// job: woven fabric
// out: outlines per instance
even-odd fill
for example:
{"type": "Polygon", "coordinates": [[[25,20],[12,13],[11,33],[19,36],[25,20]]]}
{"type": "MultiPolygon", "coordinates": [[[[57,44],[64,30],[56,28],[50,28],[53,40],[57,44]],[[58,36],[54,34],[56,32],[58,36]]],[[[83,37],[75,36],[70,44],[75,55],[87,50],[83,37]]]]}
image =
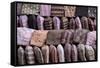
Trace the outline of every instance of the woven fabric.
{"type": "Polygon", "coordinates": [[[57,50],[55,46],[54,45],[50,45],[50,49],[49,47],[50,51],[50,62],[53,63],[58,63],[58,59],[57,50]]]}
{"type": "Polygon", "coordinates": [[[46,44],[52,45],[56,45],[60,44],[61,36],[61,35],[63,31],[64,30],[49,30],[46,41],[46,44]]]}
{"type": "Polygon", "coordinates": [[[30,44],[34,46],[38,46],[39,47],[43,46],[43,45],[45,42],[47,37],[48,31],[40,30],[36,30],[38,31],[35,31],[32,35],[30,44]]]}
{"type": "Polygon", "coordinates": [[[76,17],[75,20],[76,25],[75,28],[78,29],[82,29],[82,27],[81,22],[79,17],[76,17]]]}
{"type": "Polygon", "coordinates": [[[78,29],[74,31],[73,43],[77,43],[86,44],[87,34],[89,31],[84,29],[78,29]]]}
{"type": "Polygon", "coordinates": [[[87,60],[95,60],[95,53],[92,47],[88,45],[85,46],[86,52],[86,56],[87,60]]]}
{"type": "Polygon", "coordinates": [[[74,17],[75,15],[76,7],[74,6],[64,6],[65,14],[65,16],[70,17],[74,17]]]}
{"type": "Polygon", "coordinates": [[[37,29],[37,19],[36,21],[37,17],[34,15],[28,15],[28,27],[33,29],[37,29]]]}
{"type": "Polygon", "coordinates": [[[71,60],[74,61],[78,61],[78,53],[76,45],[72,45],[71,48],[71,60]]]}
{"type": "Polygon", "coordinates": [[[51,17],[46,17],[44,20],[44,29],[47,30],[52,30],[53,28],[53,21],[51,17]]]}
{"type": "Polygon", "coordinates": [[[43,27],[44,19],[42,16],[38,15],[37,17],[37,21],[38,29],[40,30],[44,30],[44,25],[43,27]]]}
{"type": "Polygon", "coordinates": [[[95,24],[91,18],[88,18],[88,22],[89,30],[91,31],[95,30],[94,26],[95,24]]]}
{"type": "Polygon", "coordinates": [[[27,64],[35,64],[35,58],[33,48],[30,46],[26,46],[25,50],[26,60],[27,64]]]}
{"type": "Polygon", "coordinates": [[[29,45],[30,43],[30,39],[31,41],[32,33],[36,30],[28,28],[24,27],[18,27],[17,30],[17,45],[29,45]]]}
{"type": "Polygon", "coordinates": [[[80,44],[77,46],[78,52],[78,56],[80,61],[86,61],[85,53],[86,53],[85,49],[85,45],[84,44],[80,44]]]}
{"type": "Polygon", "coordinates": [[[19,22],[22,26],[23,27],[28,27],[28,19],[27,15],[23,15],[19,16],[19,22]]]}
{"type": "Polygon", "coordinates": [[[20,65],[24,65],[25,63],[25,54],[23,53],[25,53],[23,48],[20,46],[17,51],[18,61],[19,66],[20,65]]]}
{"type": "Polygon", "coordinates": [[[51,16],[51,5],[40,5],[40,15],[43,16],[51,16]]]}
{"type": "Polygon", "coordinates": [[[51,5],[51,16],[64,16],[64,6],[61,6],[51,5]]]}
{"type": "Polygon", "coordinates": [[[71,62],[71,44],[67,43],[66,43],[64,47],[65,57],[66,62],[71,62]]]}
{"type": "Polygon", "coordinates": [[[44,45],[41,49],[43,55],[44,63],[49,63],[49,46],[48,45],[44,45]]]}
{"type": "Polygon", "coordinates": [[[86,44],[89,45],[96,45],[96,31],[92,31],[87,34],[87,39],[86,44]]]}
{"type": "Polygon", "coordinates": [[[37,4],[23,4],[22,7],[21,14],[33,14],[38,15],[39,13],[39,5],[37,4]]]}
{"type": "Polygon", "coordinates": [[[88,16],[91,17],[96,17],[97,10],[95,9],[97,8],[89,7],[88,8],[88,16]]]}
{"type": "Polygon", "coordinates": [[[62,29],[66,29],[64,30],[68,29],[69,25],[69,23],[68,18],[64,17],[62,17],[61,20],[62,22],[61,23],[62,27],[61,25],[62,29]]]}
{"type": "Polygon", "coordinates": [[[75,24],[76,26],[75,21],[75,20],[76,19],[72,18],[71,17],[69,25],[69,29],[75,29],[75,24]]]}
{"type": "Polygon", "coordinates": [[[34,49],[33,47],[35,57],[36,63],[40,64],[44,63],[43,55],[41,50],[40,49],[40,48],[35,46],[34,49]]]}
{"type": "Polygon", "coordinates": [[[81,20],[82,28],[85,29],[89,29],[88,22],[88,18],[84,16],[81,18],[81,20]]]}
{"type": "Polygon", "coordinates": [[[60,43],[57,47],[58,58],[59,62],[65,62],[65,59],[64,50],[61,44],[60,43]]]}
{"type": "Polygon", "coordinates": [[[53,19],[54,29],[59,30],[60,30],[60,23],[61,23],[59,18],[55,16],[54,18],[53,16],[53,19]]]}

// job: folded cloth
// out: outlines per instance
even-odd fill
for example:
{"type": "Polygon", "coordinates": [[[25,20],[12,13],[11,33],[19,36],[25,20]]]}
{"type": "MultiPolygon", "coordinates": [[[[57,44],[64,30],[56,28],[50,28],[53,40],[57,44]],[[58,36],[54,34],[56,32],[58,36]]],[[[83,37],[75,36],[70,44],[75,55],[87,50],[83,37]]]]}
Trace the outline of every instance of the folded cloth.
{"type": "Polygon", "coordinates": [[[25,51],[26,60],[27,64],[35,64],[35,58],[33,48],[30,46],[26,46],[25,51]]]}
{"type": "Polygon", "coordinates": [[[17,15],[21,14],[22,7],[22,3],[17,3],[17,15]]]}
{"type": "Polygon", "coordinates": [[[35,15],[28,15],[28,27],[33,29],[37,29],[37,20],[35,19],[37,19],[35,15]]]}
{"type": "Polygon", "coordinates": [[[51,5],[40,5],[40,15],[43,16],[51,16],[51,5]]]}
{"type": "Polygon", "coordinates": [[[47,17],[44,19],[44,23],[43,26],[44,24],[44,28],[45,30],[49,30],[53,29],[53,21],[51,17],[47,17]]]}
{"type": "Polygon", "coordinates": [[[61,18],[61,23],[62,27],[61,25],[62,29],[66,29],[64,30],[68,29],[69,23],[68,18],[64,17],[61,18]]]}
{"type": "Polygon", "coordinates": [[[55,46],[54,45],[50,45],[49,49],[50,53],[50,62],[53,63],[58,63],[58,59],[57,50],[55,46]]]}
{"type": "Polygon", "coordinates": [[[88,45],[85,45],[86,55],[86,59],[89,60],[95,60],[95,53],[92,47],[88,45]]]}
{"type": "Polygon", "coordinates": [[[32,34],[35,30],[34,29],[30,29],[25,27],[18,27],[17,30],[17,45],[29,45],[30,43],[30,39],[31,41],[32,34]]]}
{"type": "Polygon", "coordinates": [[[66,31],[62,32],[61,41],[62,44],[68,43],[72,43],[73,39],[73,36],[74,30],[64,30],[66,31]]]}
{"type": "Polygon", "coordinates": [[[19,22],[19,16],[17,16],[17,27],[22,27],[22,23],[19,22]]]}
{"type": "Polygon", "coordinates": [[[35,46],[33,49],[35,57],[36,63],[44,63],[43,55],[41,50],[40,49],[40,48],[35,46]]]}
{"type": "Polygon", "coordinates": [[[82,27],[81,22],[79,17],[76,17],[75,20],[76,25],[75,28],[78,29],[82,29],[82,27]]]}
{"type": "Polygon", "coordinates": [[[82,28],[85,29],[89,29],[88,20],[88,18],[84,16],[81,18],[81,20],[82,28]]]}
{"type": "Polygon", "coordinates": [[[38,15],[39,13],[39,5],[37,4],[24,4],[23,3],[22,8],[21,14],[33,14],[38,15]]]}
{"type": "Polygon", "coordinates": [[[64,6],[59,5],[61,6],[55,5],[51,5],[51,16],[61,16],[59,17],[64,16],[64,6]]]}
{"type": "Polygon", "coordinates": [[[18,55],[17,53],[18,57],[18,64],[20,65],[24,65],[25,63],[25,54],[23,53],[25,53],[23,48],[20,46],[17,51],[18,55]]]}
{"type": "Polygon", "coordinates": [[[44,63],[49,63],[49,46],[48,45],[44,45],[41,49],[43,55],[44,63]]]}
{"type": "Polygon", "coordinates": [[[86,44],[89,45],[96,45],[96,31],[90,31],[92,32],[88,32],[87,37],[86,44]]]}
{"type": "Polygon", "coordinates": [[[75,29],[75,24],[76,26],[75,21],[75,20],[76,19],[72,18],[71,17],[69,25],[69,29],[75,29]]]}
{"type": "Polygon", "coordinates": [[[91,17],[96,17],[96,15],[97,11],[95,7],[88,7],[88,16],[91,17]]]}
{"type": "Polygon", "coordinates": [[[74,61],[78,61],[78,53],[76,45],[73,45],[72,43],[71,50],[71,60],[74,61]]]}
{"type": "Polygon", "coordinates": [[[90,18],[88,18],[88,22],[89,30],[91,31],[95,30],[94,25],[94,23],[92,19],[90,18]]]}
{"type": "Polygon", "coordinates": [[[44,19],[42,16],[38,15],[37,17],[37,21],[38,29],[40,30],[44,30],[44,25],[43,27],[44,19]]]}
{"type": "Polygon", "coordinates": [[[77,43],[86,44],[87,34],[89,31],[85,29],[78,29],[74,31],[73,43],[77,43]]]}
{"type": "Polygon", "coordinates": [[[19,23],[21,23],[23,27],[28,27],[28,17],[26,15],[23,15],[19,16],[19,23]]]}
{"type": "Polygon", "coordinates": [[[65,59],[64,50],[61,44],[60,43],[57,47],[58,57],[59,62],[65,62],[65,59]]]}
{"type": "Polygon", "coordinates": [[[71,44],[67,43],[66,43],[64,47],[65,57],[66,62],[71,62],[71,44]]]}
{"type": "Polygon", "coordinates": [[[60,28],[60,19],[59,18],[55,16],[56,17],[53,17],[54,29],[59,30],[60,28]]]}
{"type": "Polygon", "coordinates": [[[79,60],[82,61],[86,61],[86,57],[85,56],[86,53],[85,49],[85,45],[83,44],[79,44],[77,47],[79,60]]]}
{"type": "Polygon", "coordinates": [[[65,16],[70,17],[74,17],[75,15],[76,7],[74,6],[64,6],[65,16]]]}
{"type": "Polygon", "coordinates": [[[52,45],[56,45],[60,44],[61,36],[61,35],[64,30],[49,30],[47,35],[46,44],[52,45]]]}
{"type": "Polygon", "coordinates": [[[45,30],[36,30],[38,31],[34,31],[32,35],[30,44],[34,46],[38,46],[39,47],[43,46],[43,45],[45,42],[47,37],[48,31],[47,30],[43,31],[45,30]]]}

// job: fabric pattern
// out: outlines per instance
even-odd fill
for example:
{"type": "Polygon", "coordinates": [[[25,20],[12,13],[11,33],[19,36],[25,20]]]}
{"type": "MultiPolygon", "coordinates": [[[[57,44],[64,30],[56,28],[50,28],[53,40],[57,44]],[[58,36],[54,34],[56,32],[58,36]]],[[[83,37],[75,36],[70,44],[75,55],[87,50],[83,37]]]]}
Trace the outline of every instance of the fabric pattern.
{"type": "Polygon", "coordinates": [[[36,21],[37,17],[34,15],[28,15],[28,28],[37,29],[37,19],[36,21]]]}
{"type": "Polygon", "coordinates": [[[78,61],[78,53],[76,45],[72,45],[71,48],[71,60],[74,61],[78,61]]]}
{"type": "Polygon", "coordinates": [[[74,6],[64,6],[65,14],[65,16],[70,17],[74,17],[75,15],[76,7],[74,6]]]}
{"type": "Polygon", "coordinates": [[[92,19],[88,18],[88,22],[89,30],[91,31],[95,30],[94,27],[94,21],[93,23],[92,19]]]}
{"type": "Polygon", "coordinates": [[[62,29],[66,30],[67,28],[68,30],[69,24],[68,18],[64,17],[62,17],[61,20],[62,22],[61,23],[62,27],[61,25],[62,29]]]}
{"type": "Polygon", "coordinates": [[[81,18],[81,20],[82,28],[85,29],[89,29],[88,22],[88,18],[84,16],[81,18]]]}
{"type": "Polygon", "coordinates": [[[46,41],[46,44],[51,45],[56,45],[60,44],[60,41],[61,35],[63,31],[64,30],[58,30],[60,31],[56,30],[49,30],[46,41]]]}
{"type": "Polygon", "coordinates": [[[17,3],[17,15],[21,14],[22,7],[22,3],[17,3]]]}
{"type": "Polygon", "coordinates": [[[23,46],[31,44],[30,43],[30,39],[31,41],[32,33],[36,30],[24,27],[18,27],[17,30],[17,45],[25,45],[23,46]]]}
{"type": "Polygon", "coordinates": [[[18,61],[19,65],[24,65],[25,63],[25,54],[23,53],[25,53],[23,48],[20,46],[18,49],[17,53],[18,57],[18,61]]]}
{"type": "Polygon", "coordinates": [[[40,5],[40,15],[43,16],[51,16],[51,5],[40,5]]]}
{"type": "Polygon", "coordinates": [[[38,46],[39,47],[43,46],[43,44],[44,44],[47,37],[48,31],[40,30],[36,31],[35,31],[32,35],[30,44],[34,46],[38,46]]]}
{"type": "Polygon", "coordinates": [[[43,55],[44,63],[49,63],[49,46],[48,45],[44,45],[41,49],[43,55]]]}
{"type": "Polygon", "coordinates": [[[53,21],[51,17],[46,17],[44,20],[44,29],[47,30],[52,30],[53,28],[53,21]]]}
{"type": "Polygon", "coordinates": [[[90,31],[92,32],[88,32],[87,37],[87,39],[86,44],[89,45],[96,45],[96,31],[90,31]]]}
{"type": "Polygon", "coordinates": [[[75,20],[76,19],[72,18],[71,17],[69,25],[69,29],[76,29],[75,26],[76,25],[75,20]]]}
{"type": "Polygon", "coordinates": [[[58,56],[59,62],[65,62],[65,59],[64,50],[61,44],[60,43],[57,47],[58,56]]]}
{"type": "Polygon", "coordinates": [[[73,43],[77,43],[86,44],[86,42],[87,36],[86,38],[88,31],[89,30],[82,29],[79,29],[75,30],[73,39],[73,43]]]}
{"type": "Polygon", "coordinates": [[[61,16],[59,17],[64,16],[64,6],[61,6],[51,5],[51,16],[61,16]]]}
{"type": "Polygon", "coordinates": [[[38,15],[37,18],[38,29],[40,30],[44,30],[44,25],[43,27],[44,19],[42,16],[38,15]]]}
{"type": "Polygon", "coordinates": [[[26,15],[22,15],[19,17],[19,21],[21,25],[22,23],[22,27],[28,27],[28,17],[26,15]]]}
{"type": "Polygon", "coordinates": [[[55,46],[54,45],[50,45],[50,59],[51,63],[58,63],[58,61],[57,50],[55,46]]]}
{"type": "Polygon", "coordinates": [[[96,8],[90,7],[88,9],[88,16],[91,17],[96,17],[96,12],[97,12],[96,8]]]}
{"type": "Polygon", "coordinates": [[[74,28],[78,29],[82,29],[82,27],[81,22],[79,17],[76,17],[75,19],[76,27],[74,28]]]}
{"type": "Polygon", "coordinates": [[[37,4],[24,4],[23,3],[22,8],[21,14],[33,14],[38,15],[39,13],[39,5],[37,4]]]}
{"type": "Polygon", "coordinates": [[[30,46],[26,46],[25,51],[26,58],[27,62],[26,60],[27,64],[35,64],[35,58],[33,48],[30,46]]]}
{"type": "Polygon", "coordinates": [[[40,49],[40,48],[35,46],[33,49],[34,51],[36,62],[37,63],[41,64],[44,63],[43,55],[41,50],[40,49]]]}
{"type": "Polygon", "coordinates": [[[59,30],[60,30],[60,23],[61,23],[59,18],[57,17],[53,17],[54,29],[59,30]]]}
{"type": "Polygon", "coordinates": [[[92,47],[88,45],[85,46],[86,52],[86,56],[87,60],[95,60],[95,56],[94,51],[92,47]]]}
{"type": "Polygon", "coordinates": [[[78,52],[78,56],[81,62],[82,61],[86,61],[85,53],[86,53],[84,44],[80,44],[77,46],[78,52]]]}
{"type": "Polygon", "coordinates": [[[71,45],[68,43],[66,43],[64,47],[65,57],[66,62],[71,62],[71,45]]]}

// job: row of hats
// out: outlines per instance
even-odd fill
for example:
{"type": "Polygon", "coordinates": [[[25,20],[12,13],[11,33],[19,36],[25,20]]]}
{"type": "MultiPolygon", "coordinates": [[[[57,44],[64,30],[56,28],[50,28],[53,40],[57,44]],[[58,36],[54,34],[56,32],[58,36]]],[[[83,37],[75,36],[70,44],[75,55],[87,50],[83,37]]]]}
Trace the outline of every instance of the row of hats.
{"type": "Polygon", "coordinates": [[[66,44],[62,46],[61,44],[60,44],[56,46],[52,45],[45,45],[41,47],[27,45],[25,48],[21,46],[18,47],[17,51],[18,63],[19,65],[30,64],[38,64],[51,63],[55,63],[66,62],[70,62],[85,61],[91,61],[96,60],[96,45],[93,45],[93,47],[89,45],[80,44],[76,46],[77,45],[72,44],[72,45],[68,43],[66,43],[66,44]]]}
{"type": "Polygon", "coordinates": [[[83,16],[96,17],[96,12],[97,12],[95,7],[91,7],[79,6],[75,7],[77,6],[70,6],[56,5],[48,5],[44,4],[46,5],[40,4],[42,5],[36,4],[27,4],[17,3],[17,15],[24,14],[32,14],[44,16],[66,16],[70,17],[77,16],[83,16]]]}
{"type": "Polygon", "coordinates": [[[80,29],[74,30],[70,29],[72,30],[36,30],[24,27],[18,27],[17,30],[17,45],[23,45],[24,46],[29,45],[41,47],[45,44],[47,45],[51,45],[52,43],[52,45],[65,44],[65,43],[78,44],[96,45],[96,31],[91,31],[84,29],[80,29]]]}
{"type": "Polygon", "coordinates": [[[38,15],[39,16],[31,15],[19,15],[21,16],[17,16],[17,26],[20,27],[25,27],[41,30],[50,30],[57,29],[55,30],[64,29],[87,29],[92,30],[90,31],[96,30],[96,19],[91,19],[93,18],[82,16],[84,17],[73,17],[69,18],[65,17],[56,17],[58,16],[50,17],[45,17],[38,15]]]}

